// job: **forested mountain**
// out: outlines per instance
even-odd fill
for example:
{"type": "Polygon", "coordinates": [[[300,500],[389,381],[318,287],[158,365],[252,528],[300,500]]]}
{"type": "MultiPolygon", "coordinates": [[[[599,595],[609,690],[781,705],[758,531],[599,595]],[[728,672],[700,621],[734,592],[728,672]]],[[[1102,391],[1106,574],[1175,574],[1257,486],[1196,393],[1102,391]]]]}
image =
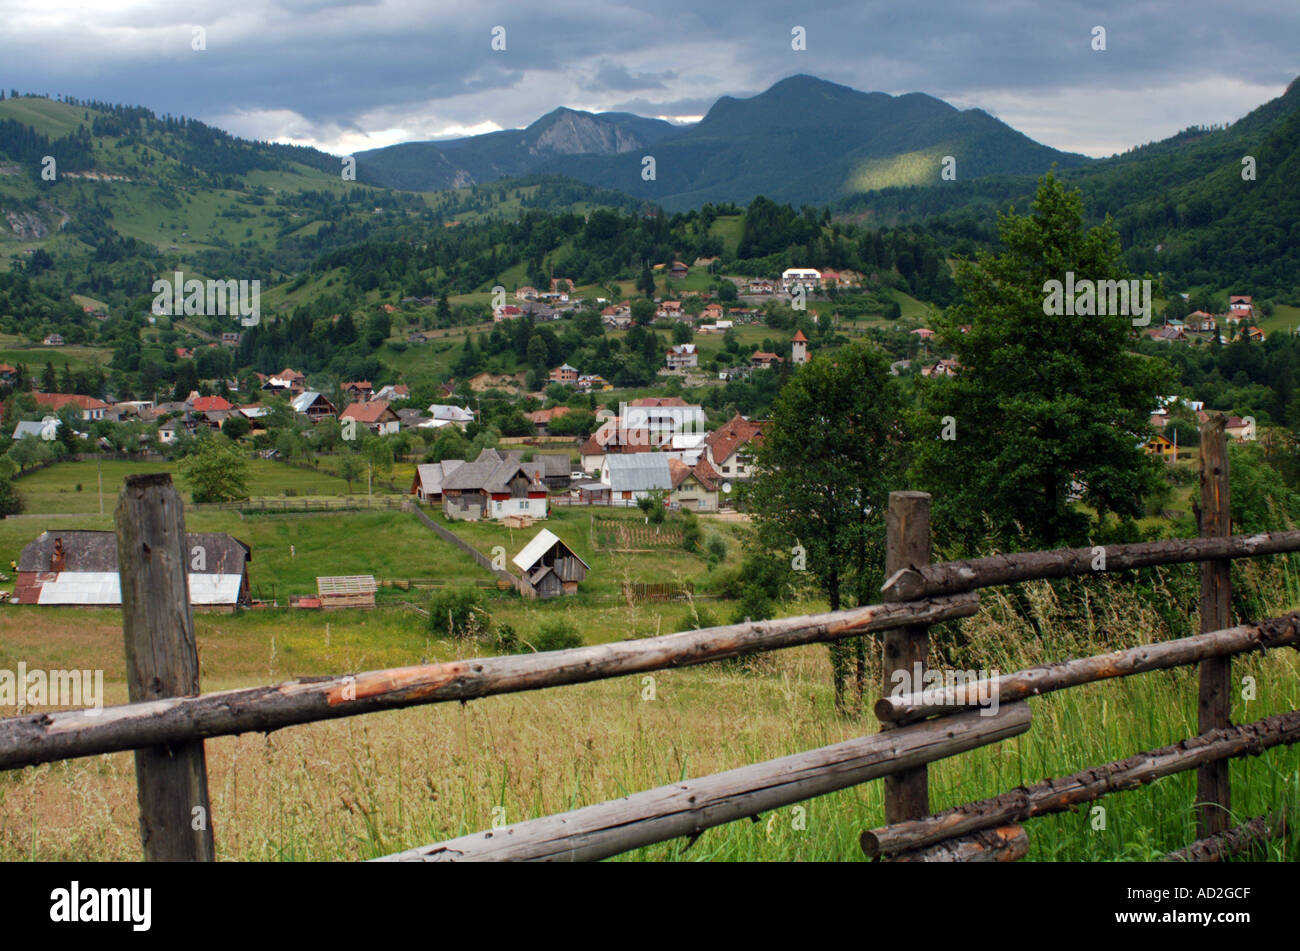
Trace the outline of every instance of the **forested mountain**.
{"type": "Polygon", "coordinates": [[[859,191],[899,184],[939,183],[943,156],[953,156],[961,177],[1008,173],[1042,173],[1054,162],[1063,168],[1086,164],[1087,157],[1058,151],[1037,143],[980,110],[960,110],[928,95],[867,93],[801,74],[782,80],[760,95],[747,99],[719,98],[701,122],[681,129],[622,114],[589,115],[560,109],[525,128],[448,142],[409,143],[359,154],[374,179],[401,188],[446,187],[531,171],[559,172],[600,187],[615,189],[677,210],[717,201],[748,202],[756,193],[798,204],[828,202],[859,191]],[[656,160],[653,181],[642,176],[647,153],[656,160]],[[544,147],[548,133],[564,146],[544,147]]]}
{"type": "MultiPolygon", "coordinates": [[[[1083,191],[1090,219],[1097,221],[1112,215],[1134,269],[1164,272],[1175,285],[1201,284],[1251,286],[1256,294],[1294,293],[1300,283],[1300,102],[1300,78],[1282,96],[1263,105],[1228,127],[1195,127],[1113,157],[1061,172],[1062,178],[1083,191]],[[1253,180],[1243,175],[1245,158],[1254,159],[1253,180]]],[[[1026,209],[1037,185],[1034,175],[972,180],[961,178],[940,188],[892,188],[847,199],[833,206],[835,216],[884,224],[924,221],[975,239],[992,237],[993,213],[1012,205],[1026,209]]]]}

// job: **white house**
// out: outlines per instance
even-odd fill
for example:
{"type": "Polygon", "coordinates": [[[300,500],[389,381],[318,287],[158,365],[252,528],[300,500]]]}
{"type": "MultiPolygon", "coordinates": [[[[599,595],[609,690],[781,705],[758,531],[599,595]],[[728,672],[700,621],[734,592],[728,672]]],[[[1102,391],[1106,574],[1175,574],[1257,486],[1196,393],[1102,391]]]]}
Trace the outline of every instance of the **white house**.
{"type": "Polygon", "coordinates": [[[431,404],[428,408],[427,412],[430,418],[428,422],[420,424],[420,428],[440,428],[450,425],[454,425],[463,431],[469,423],[474,420],[473,412],[458,406],[447,404],[431,404]]]}
{"type": "Polygon", "coordinates": [[[649,397],[637,399],[624,406],[621,416],[621,427],[629,431],[648,431],[651,445],[658,445],[672,436],[681,433],[701,433],[707,430],[706,418],[702,406],[698,404],[689,404],[679,397],[666,397],[660,398],[649,397]]]}
{"type": "Polygon", "coordinates": [[[809,268],[788,268],[782,272],[781,280],[783,289],[787,292],[792,291],[795,286],[802,285],[807,292],[811,293],[819,287],[821,282],[821,274],[818,270],[809,268]]]}
{"type": "Polygon", "coordinates": [[[698,354],[696,345],[692,343],[684,343],[670,347],[666,354],[666,365],[671,370],[693,368],[698,365],[698,354]]]}

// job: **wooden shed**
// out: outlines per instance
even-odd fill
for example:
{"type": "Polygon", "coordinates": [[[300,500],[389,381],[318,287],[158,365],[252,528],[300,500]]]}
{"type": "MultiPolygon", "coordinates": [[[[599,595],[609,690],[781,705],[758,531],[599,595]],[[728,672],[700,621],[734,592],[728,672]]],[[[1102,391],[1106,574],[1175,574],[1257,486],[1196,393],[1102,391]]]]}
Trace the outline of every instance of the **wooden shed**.
{"type": "Polygon", "coordinates": [[[521,571],[520,592],[526,596],[534,598],[547,598],[556,596],[577,594],[577,584],[584,579],[590,568],[577,554],[549,530],[543,528],[512,561],[521,571]]]}
{"type": "Polygon", "coordinates": [[[326,610],[349,608],[363,608],[370,609],[375,607],[375,594],[377,587],[375,579],[371,574],[358,576],[321,576],[317,578],[318,595],[321,607],[326,610]]]}

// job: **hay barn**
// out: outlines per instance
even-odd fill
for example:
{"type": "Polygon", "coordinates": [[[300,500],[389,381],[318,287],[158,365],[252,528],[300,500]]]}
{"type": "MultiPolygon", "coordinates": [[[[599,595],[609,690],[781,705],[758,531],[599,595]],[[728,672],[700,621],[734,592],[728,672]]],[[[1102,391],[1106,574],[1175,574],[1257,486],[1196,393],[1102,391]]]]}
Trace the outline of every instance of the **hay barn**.
{"type": "Polygon", "coordinates": [[[512,561],[522,572],[520,590],[526,597],[543,598],[576,594],[578,583],[584,579],[590,568],[578,555],[549,530],[543,528],[512,561]]]}

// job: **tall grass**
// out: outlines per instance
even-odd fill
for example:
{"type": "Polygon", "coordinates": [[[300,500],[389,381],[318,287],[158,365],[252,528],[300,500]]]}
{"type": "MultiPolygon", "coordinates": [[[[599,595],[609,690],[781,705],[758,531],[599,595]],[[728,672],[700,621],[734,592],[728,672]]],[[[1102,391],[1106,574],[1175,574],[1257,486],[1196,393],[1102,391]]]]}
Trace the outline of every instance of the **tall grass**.
{"type": "MultiPolygon", "coordinates": [[[[580,807],[652,787],[822,746],[879,730],[869,713],[852,720],[835,715],[826,649],[815,646],[779,652],[760,673],[713,665],[654,673],[652,700],[643,676],[295,727],[272,735],[219,738],[206,743],[218,857],[228,860],[360,860],[510,822],[580,807]]],[[[1032,699],[1034,725],[1025,735],[931,765],[931,806],[941,809],[1178,741],[1196,733],[1196,670],[1180,669],[1093,684],[1032,699]]],[[[1187,577],[1176,572],[1144,574],[1141,586],[1103,578],[1084,585],[1042,582],[985,592],[978,615],[934,629],[932,664],[1003,671],[1166,639],[1195,631],[1195,615],[1162,609],[1161,598],[1181,599],[1187,577]]],[[[0,774],[0,859],[134,859],[139,857],[131,754],[114,754],[0,774]]],[[[860,860],[859,833],[884,822],[880,782],[871,782],[760,817],[709,830],[691,844],[681,840],[636,850],[624,860],[860,860]]],[[[1029,821],[1030,860],[1107,861],[1151,859],[1195,839],[1195,777],[1189,772],[1101,800],[1099,807],[1029,821]]],[[[329,619],[334,626],[327,659],[308,618],[277,634],[270,620],[246,630],[250,648],[236,657],[228,629],[204,655],[206,688],[270,680],[311,669],[308,659],[351,666],[449,657],[450,648],[397,621],[340,612],[329,619]]],[[[1300,654],[1275,651],[1235,658],[1233,722],[1246,722],[1300,707],[1300,654]],[[1257,684],[1255,698],[1246,701],[1239,690],[1247,675],[1257,684]]],[[[1234,815],[1238,820],[1283,807],[1300,816],[1300,748],[1280,748],[1231,764],[1234,815]]],[[[1291,561],[1279,559],[1243,580],[1273,614],[1297,604],[1297,573],[1291,561]]],[[[644,634],[648,620],[621,617],[620,609],[594,608],[604,624],[644,634]]],[[[1256,856],[1293,861],[1299,842],[1295,831],[1256,856]]],[[[233,619],[200,616],[200,644],[210,644],[233,619]]],[[[565,608],[586,635],[583,607],[565,608]]]]}

